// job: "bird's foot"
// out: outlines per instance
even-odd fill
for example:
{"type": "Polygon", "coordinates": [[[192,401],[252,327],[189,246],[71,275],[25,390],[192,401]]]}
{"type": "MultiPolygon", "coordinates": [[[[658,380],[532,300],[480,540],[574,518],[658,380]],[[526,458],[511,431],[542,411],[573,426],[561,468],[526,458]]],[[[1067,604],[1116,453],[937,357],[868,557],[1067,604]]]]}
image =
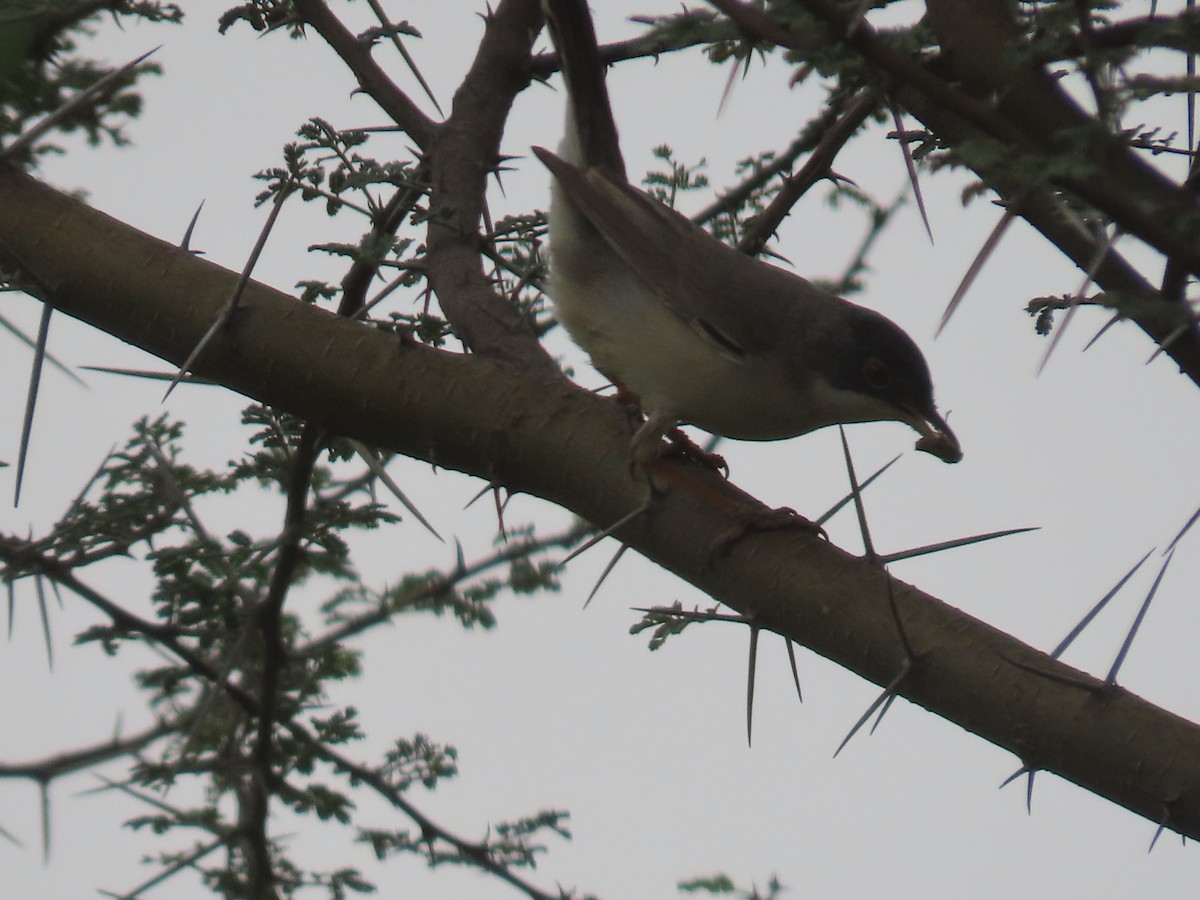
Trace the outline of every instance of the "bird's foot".
{"type": "Polygon", "coordinates": [[[665,436],[669,443],[664,452],[664,456],[675,456],[698,463],[720,474],[727,480],[730,474],[729,467],[723,456],[706,451],[696,443],[680,427],[673,427],[666,432],[665,436]]]}
{"type": "Polygon", "coordinates": [[[771,508],[758,506],[739,509],[736,514],[737,522],[717,538],[709,550],[709,561],[713,561],[727,554],[735,545],[748,536],[757,532],[795,528],[828,540],[828,535],[823,527],[801,515],[789,507],[771,508]]]}

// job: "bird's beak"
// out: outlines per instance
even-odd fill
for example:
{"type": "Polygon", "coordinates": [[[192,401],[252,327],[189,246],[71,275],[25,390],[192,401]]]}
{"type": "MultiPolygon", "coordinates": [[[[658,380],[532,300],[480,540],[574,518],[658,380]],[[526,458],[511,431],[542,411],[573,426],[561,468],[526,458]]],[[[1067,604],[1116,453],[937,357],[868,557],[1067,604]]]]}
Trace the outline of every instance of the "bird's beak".
{"type": "Polygon", "coordinates": [[[957,463],[964,457],[958,440],[944,418],[932,409],[925,413],[914,413],[908,422],[922,435],[915,446],[916,450],[927,452],[947,463],[957,463]]]}

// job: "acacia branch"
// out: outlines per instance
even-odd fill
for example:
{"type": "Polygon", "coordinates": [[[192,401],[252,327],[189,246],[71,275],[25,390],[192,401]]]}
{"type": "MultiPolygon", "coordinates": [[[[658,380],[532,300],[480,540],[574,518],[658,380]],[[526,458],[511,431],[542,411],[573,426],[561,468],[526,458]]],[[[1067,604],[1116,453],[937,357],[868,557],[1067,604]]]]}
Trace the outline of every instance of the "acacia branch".
{"type": "MultiPolygon", "coordinates": [[[[649,19],[634,18],[640,23],[652,26],[647,32],[631,39],[600,45],[598,49],[601,62],[607,66],[633,59],[656,58],[663,54],[737,37],[727,24],[709,11],[701,9],[683,9],[679,14],[665,18],[649,19]]],[[[530,61],[531,73],[535,79],[544,79],[561,70],[561,62],[555,50],[533,54],[530,61]]]]}
{"type": "Polygon", "coordinates": [[[474,352],[487,356],[505,365],[551,373],[558,369],[539,343],[529,322],[509,299],[499,295],[482,271],[480,253],[484,240],[480,228],[488,179],[500,163],[500,143],[513,100],[530,82],[530,50],[543,22],[538,0],[504,0],[486,19],[486,28],[475,59],[454,96],[451,115],[440,127],[436,146],[428,156],[431,176],[427,277],[454,332],[474,352]]]}
{"type": "Polygon", "coordinates": [[[304,21],[315,29],[321,37],[339,56],[355,76],[362,90],[373,99],[388,116],[408,134],[419,147],[426,149],[433,141],[438,128],[387,75],[371,56],[371,45],[362,41],[346,28],[322,0],[294,0],[295,9],[304,21]]]}
{"type": "Polygon", "coordinates": [[[842,104],[834,99],[806,124],[797,138],[767,164],[756,168],[733,187],[720,190],[715,200],[689,218],[695,223],[703,226],[719,216],[738,210],[758,191],[774,178],[791,172],[797,159],[805,153],[811,152],[824,141],[829,131],[840,121],[844,110],[842,104]]]}
{"type": "Polygon", "coordinates": [[[1141,50],[1148,47],[1158,47],[1192,53],[1200,52],[1200,10],[1186,8],[1173,15],[1164,15],[1160,12],[1150,16],[1136,17],[1102,26],[1092,26],[1087,35],[1072,33],[1053,43],[1048,35],[1044,35],[1034,50],[1038,61],[1044,63],[1074,59],[1096,50],[1141,50]]]}
{"type": "MultiPolygon", "coordinates": [[[[1097,268],[1096,241],[1063,216],[1063,206],[1049,185],[1020,180],[993,147],[978,140],[986,137],[1039,161],[1034,168],[1041,173],[1043,158],[1054,150],[1054,141],[1087,118],[1057,86],[1035,78],[1032,86],[1021,81],[1028,94],[1015,90],[1010,82],[995,81],[990,87],[1005,99],[998,108],[975,98],[889,44],[865,22],[851,20],[849,11],[825,0],[803,0],[805,6],[829,25],[831,33],[880,68],[892,82],[891,91],[900,103],[946,143],[1020,214],[1111,295],[1127,297],[1123,311],[1172,358],[1192,381],[1200,386],[1200,333],[1186,305],[1165,298],[1121,256],[1109,250],[1097,268]],[[1011,121],[1003,114],[1011,110],[1017,121],[1011,121]]],[[[1061,175],[1052,179],[1104,213],[1125,230],[1142,238],[1187,272],[1200,272],[1200,247],[1174,229],[1178,211],[1190,211],[1194,205],[1189,193],[1109,140],[1103,148],[1120,178],[1103,167],[1092,179],[1061,175]]],[[[806,38],[739,0],[709,0],[752,36],[788,48],[804,47],[806,38]]],[[[990,56],[960,37],[953,42],[972,50],[957,54],[962,81],[982,72],[993,78],[1003,67],[989,65],[990,56]]],[[[997,40],[975,18],[980,7],[948,0],[947,5],[990,46],[997,40]]]]}
{"type": "Polygon", "coordinates": [[[170,722],[161,722],[135,735],[123,738],[117,737],[85,747],[24,763],[0,763],[0,779],[28,779],[44,785],[53,780],[116,758],[136,753],[155,741],[175,733],[180,727],[180,722],[170,722]]]}
{"type": "MultiPolygon", "coordinates": [[[[801,0],[804,6],[828,26],[832,35],[881,68],[894,81],[926,94],[934,104],[964,118],[987,135],[1025,154],[1041,158],[1076,147],[1087,137],[1090,167],[1085,176],[1068,172],[1050,173],[1050,181],[1066,188],[1166,256],[1177,259],[1190,272],[1200,276],[1200,250],[1192,238],[1177,226],[1178,218],[1194,208],[1191,197],[1123,145],[1079,108],[1056,81],[1040,70],[1024,69],[1009,62],[1018,55],[1011,42],[1016,30],[1004,0],[926,0],[930,19],[942,42],[942,63],[949,62],[953,80],[967,84],[965,91],[896,48],[852,12],[830,0],[801,0]]],[[[743,6],[735,0],[711,0],[719,8],[743,6]]]]}
{"type": "MultiPolygon", "coordinates": [[[[368,785],[419,826],[423,835],[443,840],[462,854],[464,861],[501,878],[537,900],[552,898],[515,874],[502,862],[492,857],[486,846],[462,839],[424,814],[377,770],[352,762],[324,743],[288,713],[275,722],[273,694],[271,704],[255,698],[242,687],[233,684],[213,666],[181,642],[174,629],[141,618],[125,610],[79,580],[59,564],[31,550],[28,543],[0,535],[0,561],[12,567],[35,570],[63,584],[108,616],[114,625],[142,635],[171,651],[200,677],[224,690],[250,718],[271,729],[276,724],[314,750],[316,755],[353,778],[368,785]]],[[[260,783],[244,783],[237,796],[242,807],[238,834],[258,896],[271,896],[273,877],[266,819],[266,800],[278,790],[279,781],[270,768],[270,753],[259,755],[266,739],[260,727],[255,748],[255,762],[260,783]]],[[[56,778],[138,750],[155,740],[177,732],[180,725],[176,722],[159,724],[138,735],[25,763],[0,764],[0,778],[27,778],[44,785],[56,778]]],[[[483,568],[506,556],[503,552],[473,568],[483,568]]],[[[325,641],[318,639],[307,650],[318,649],[325,641]]]]}
{"type": "Polygon", "coordinates": [[[331,647],[395,617],[400,613],[453,591],[464,581],[505,563],[528,558],[534,554],[554,547],[568,548],[576,544],[592,530],[584,524],[577,524],[567,529],[547,537],[531,538],[508,544],[490,555],[469,565],[461,562],[451,571],[435,578],[423,586],[367,612],[348,619],[297,648],[293,654],[296,659],[310,658],[326,651],[331,647]]]}
{"type": "Polygon", "coordinates": [[[816,183],[830,175],[833,162],[839,152],[862,125],[878,108],[881,98],[877,92],[867,91],[858,97],[823,136],[799,172],[785,180],[781,190],[738,243],[738,250],[753,256],[760,254],[770,237],[800,198],[816,183]]]}
{"type": "Polygon", "coordinates": [[[319,755],[353,780],[366,785],[416,823],[428,844],[440,840],[452,847],[462,860],[495,876],[520,890],[533,900],[557,900],[566,895],[545,893],[520,877],[502,862],[495,859],[489,851],[486,844],[475,843],[462,838],[431,820],[418,809],[376,769],[358,764],[328,747],[296,723],[290,723],[288,727],[293,736],[312,746],[319,755]]]}
{"type": "MultiPolygon", "coordinates": [[[[251,281],[237,316],[199,363],[197,374],[345,435],[547,499],[597,524],[616,522],[643,502],[644,484],[628,470],[628,423],[617,406],[556,376],[509,369],[482,357],[459,355],[404,343],[397,337],[333,315],[251,281]]],[[[1044,768],[1186,836],[1200,839],[1200,728],[1118,687],[1109,687],[915,588],[896,582],[894,603],[919,661],[897,693],[1015,754],[1028,768],[1044,768]]],[[[880,685],[890,684],[905,661],[881,569],[805,533],[775,532],[748,537],[714,562],[708,550],[739,521],[735,509],[757,502],[713,474],[710,489],[725,496],[720,508],[687,492],[669,491],[650,514],[634,519],[616,533],[622,541],[730,607],[880,685]]],[[[239,275],[122,224],[12,169],[0,168],[0,242],[37,273],[51,273],[54,307],[177,365],[219,312],[239,275]]]]}

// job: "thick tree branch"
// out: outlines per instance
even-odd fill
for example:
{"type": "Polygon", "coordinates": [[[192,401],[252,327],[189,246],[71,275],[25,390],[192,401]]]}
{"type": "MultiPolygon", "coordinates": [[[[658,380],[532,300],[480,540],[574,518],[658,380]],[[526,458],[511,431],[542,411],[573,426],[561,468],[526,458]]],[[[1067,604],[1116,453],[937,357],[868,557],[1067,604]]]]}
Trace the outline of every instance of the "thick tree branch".
{"type": "MultiPolygon", "coordinates": [[[[897,82],[926,94],[937,104],[962,117],[989,136],[1032,156],[1043,156],[1067,149],[1087,149],[1090,165],[1085,175],[1068,170],[1049,174],[1051,180],[1069,190],[1169,258],[1176,259],[1190,272],[1200,276],[1200,248],[1181,225],[1195,208],[1192,198],[1142,159],[1133,155],[1087,116],[1055,81],[1044,73],[1009,65],[1013,52],[1004,53],[1010,30],[996,4],[943,0],[928,0],[931,21],[941,24],[942,46],[956,77],[967,82],[968,91],[960,90],[912,57],[891,46],[868,25],[831,0],[802,0],[803,4],[830,27],[832,34],[873,62],[897,82]]],[[[720,8],[741,6],[734,0],[712,0],[720,8]]]]}
{"type": "Polygon", "coordinates": [[[1041,36],[1042,40],[1035,52],[1039,62],[1045,63],[1075,58],[1095,50],[1139,50],[1149,47],[1158,47],[1193,53],[1200,52],[1200,10],[1186,8],[1173,15],[1154,14],[1149,16],[1132,18],[1102,26],[1093,26],[1086,38],[1077,34],[1068,34],[1056,45],[1051,42],[1049,34],[1041,36]]]}
{"type": "MultiPolygon", "coordinates": [[[[928,18],[943,50],[941,62],[950,77],[979,99],[988,98],[997,115],[1050,150],[1064,155],[1075,166],[1051,178],[1103,213],[1126,232],[1134,234],[1195,275],[1200,275],[1200,249],[1196,245],[1193,221],[1197,211],[1194,197],[1129,148],[1123,137],[1110,131],[1109,123],[1086,113],[1049,72],[1022,59],[1020,28],[1005,0],[927,0],[928,18]]],[[[824,6],[828,0],[810,0],[824,6]]]]}
{"type": "MultiPolygon", "coordinates": [[[[1018,179],[991,145],[978,139],[988,138],[1038,159],[1053,148],[1042,143],[1033,124],[1061,137],[1087,117],[1056,86],[1038,83],[1040,112],[1033,113],[1009,96],[1010,88],[997,81],[992,86],[1007,99],[998,108],[963,91],[887,43],[864,22],[851,23],[848,11],[825,0],[802,0],[808,8],[829,24],[833,33],[878,66],[893,80],[892,94],[1011,204],[1015,212],[1028,220],[1084,271],[1092,271],[1097,256],[1095,241],[1062,215],[1062,203],[1053,199],[1051,187],[1018,179]],[[1019,123],[1010,122],[1001,111],[1014,111],[1019,123]]],[[[1115,169],[1124,182],[1104,168],[1095,178],[1062,176],[1055,180],[1109,216],[1117,225],[1149,242],[1189,273],[1200,265],[1200,248],[1173,229],[1180,217],[1168,211],[1192,211],[1195,205],[1188,193],[1143,162],[1106,144],[1107,158],[1120,160],[1115,169]]],[[[1166,299],[1118,254],[1109,252],[1094,273],[1095,282],[1126,301],[1121,310],[1174,359],[1183,373],[1200,386],[1200,334],[1186,305],[1166,299]]],[[[803,47],[807,39],[739,0],[709,0],[753,36],[789,48],[803,47]]],[[[991,71],[967,52],[961,53],[964,78],[991,71]]],[[[965,21],[971,19],[973,7],[948,0],[965,21]]]]}
{"type": "MultiPolygon", "coordinates": [[[[238,313],[197,366],[199,375],[363,441],[476,475],[557,503],[601,525],[614,522],[642,503],[643,484],[629,473],[627,423],[616,406],[551,374],[511,371],[488,360],[406,345],[394,336],[335,316],[252,282],[238,313]]],[[[911,673],[899,683],[900,695],[1015,753],[1026,767],[1047,769],[1182,834],[1200,838],[1200,728],[1117,687],[1107,686],[907,585],[894,583],[896,606],[915,655],[911,673]]],[[[734,609],[883,686],[907,664],[888,599],[886,576],[879,568],[805,533],[779,532],[748,537],[714,562],[708,550],[735,523],[730,514],[683,491],[671,491],[651,511],[619,530],[621,540],[734,609]]],[[[0,253],[40,274],[57,309],[178,364],[217,315],[238,275],[130,228],[9,168],[0,171],[0,253]]],[[[754,502],[714,475],[711,486],[734,505],[754,502]]]]}
{"type": "Polygon", "coordinates": [[[994,156],[971,145],[971,130],[966,123],[915,90],[902,89],[895,94],[901,103],[943,140],[956,147],[962,161],[973,168],[992,190],[996,191],[1012,211],[1029,223],[1083,271],[1092,273],[1092,280],[1107,292],[1106,302],[1135,324],[1168,354],[1190,380],[1200,386],[1200,339],[1192,323],[1192,315],[1186,304],[1165,301],[1157,289],[1121,254],[1110,247],[1097,265],[1102,243],[1067,215],[1063,201],[1048,189],[1033,187],[1016,179],[998,163],[994,156]]]}
{"type": "Polygon", "coordinates": [[[550,372],[557,368],[541,347],[532,328],[516,306],[497,293],[481,271],[480,254],[483,239],[480,232],[487,181],[500,163],[499,147],[513,98],[530,83],[529,57],[532,44],[542,24],[539,0],[504,0],[487,19],[485,33],[471,67],[454,97],[451,115],[440,128],[436,145],[429,154],[431,181],[427,276],[455,333],[472,350],[507,365],[550,372]]]}

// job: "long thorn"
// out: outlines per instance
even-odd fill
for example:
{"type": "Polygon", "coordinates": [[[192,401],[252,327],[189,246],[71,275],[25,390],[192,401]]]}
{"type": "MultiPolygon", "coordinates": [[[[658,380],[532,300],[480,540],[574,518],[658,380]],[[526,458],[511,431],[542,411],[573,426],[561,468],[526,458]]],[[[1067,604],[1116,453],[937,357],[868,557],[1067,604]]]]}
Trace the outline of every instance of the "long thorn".
{"type": "Polygon", "coordinates": [[[1028,766],[1022,765],[1021,767],[1003,780],[998,787],[998,789],[1002,789],[1017,779],[1023,774],[1030,770],[1028,766]]]}
{"type": "Polygon", "coordinates": [[[854,501],[864,547],[864,554],[867,561],[872,562],[877,561],[878,557],[872,543],[866,518],[865,510],[862,500],[861,489],[856,477],[852,458],[843,426],[839,425],[839,432],[841,439],[847,471],[851,486],[851,490],[854,501]]]}
{"type": "Polygon", "coordinates": [[[368,0],[368,4],[376,15],[384,29],[389,31],[392,44],[398,52],[439,115],[445,115],[432,90],[404,45],[395,29],[395,25],[390,21],[378,0],[368,0]]]}
{"type": "Polygon", "coordinates": [[[164,403],[215,335],[231,320],[241,296],[249,280],[281,211],[284,200],[291,194],[292,186],[290,180],[278,192],[269,215],[253,247],[232,294],[208,330],[185,360],[172,380],[163,397],[164,403]]]}
{"type": "Polygon", "coordinates": [[[502,498],[502,491],[505,489],[500,485],[495,485],[492,490],[495,512],[497,519],[499,534],[505,543],[508,539],[508,535],[505,524],[504,515],[505,510],[509,501],[513,496],[511,492],[502,498]]]}
{"type": "Polygon", "coordinates": [[[14,507],[19,506],[20,497],[36,405],[48,340],[48,333],[53,307],[44,301],[36,342],[33,362],[27,394],[19,447],[14,494],[14,507]]]}
{"type": "Polygon", "coordinates": [[[1166,557],[1139,611],[1105,680],[1108,684],[1115,684],[1118,672],[1134,640],[1151,602],[1173,557],[1173,550],[1166,557]]]}
{"type": "Polygon", "coordinates": [[[897,561],[970,545],[1008,536],[1039,530],[1039,526],[1020,527],[944,541],[879,556],[878,561],[885,565],[897,561]]]}
{"type": "Polygon", "coordinates": [[[756,678],[756,667],[758,643],[760,628],[752,623],[750,629],[746,710],[746,725],[748,746],[752,746],[752,722],[754,693],[756,678]]]}
{"type": "MultiPolygon", "coordinates": [[[[854,492],[852,491],[835,504],[813,523],[819,526],[823,525],[847,504],[854,499],[854,492]]],[[[897,454],[868,478],[863,481],[859,487],[860,491],[865,489],[901,458],[903,454],[897,454]]]]}
{"type": "Polygon", "coordinates": [[[92,98],[106,89],[159,49],[159,45],[105,76],[88,88],[75,95],[67,102],[34,125],[6,147],[0,150],[0,160],[18,156],[28,148],[40,137],[78,109],[92,98]]]}
{"type": "MultiPolygon", "coordinates": [[[[1165,830],[1165,822],[1160,822],[1157,827],[1151,840],[1147,850],[1147,854],[1152,852],[1159,838],[1165,830]]],[[[1191,121],[1189,121],[1189,127],[1191,127],[1191,121]]]]}
{"type": "Polygon", "coordinates": [[[198,252],[190,250],[190,242],[192,237],[200,215],[204,205],[204,201],[202,200],[193,215],[186,229],[180,245],[180,249],[190,252],[198,252]]]}
{"type": "Polygon", "coordinates": [[[748,72],[752,54],[748,52],[744,59],[739,61],[735,55],[733,59],[733,64],[718,104],[717,117],[722,117],[732,94],[740,67],[741,68],[743,80],[748,72]]]}
{"type": "MultiPolygon", "coordinates": [[[[57,369],[81,387],[88,388],[88,383],[81,378],[67,365],[52,354],[46,353],[46,362],[57,369]]],[[[31,349],[36,350],[37,344],[35,340],[30,338],[5,318],[0,315],[0,327],[8,331],[31,349]]],[[[10,248],[6,246],[6,252],[11,255],[10,248]]]]}
{"type": "Polygon", "coordinates": [[[46,600],[43,576],[39,573],[35,578],[35,587],[47,656],[48,670],[53,672],[54,664],[53,646],[51,636],[51,629],[49,619],[48,606],[46,600]]]}
{"type": "Polygon", "coordinates": [[[444,539],[415,506],[387,472],[383,464],[369,447],[356,440],[351,440],[350,444],[371,470],[388,489],[402,504],[435,538],[444,543],[444,539]]]}
{"type": "Polygon", "coordinates": [[[1002,789],[1017,779],[1024,774],[1028,776],[1027,781],[1026,798],[1027,814],[1031,815],[1031,808],[1034,776],[1037,770],[1027,765],[1022,765],[1019,769],[1003,780],[997,789],[1002,789]]]}
{"type": "MultiPolygon", "coordinates": [[[[80,369],[107,374],[169,382],[176,377],[176,373],[118,367],[95,366],[81,365],[80,369]]],[[[179,379],[181,383],[197,385],[217,385],[216,381],[190,375],[186,375],[179,379]]]]}
{"type": "Polygon", "coordinates": [[[983,244],[973,260],[944,311],[935,333],[935,338],[940,335],[960,305],[966,294],[986,262],[994,252],[1003,236],[1016,217],[1012,207],[1006,207],[1002,217],[983,244]]]}
{"type": "Polygon", "coordinates": [[[175,388],[185,377],[197,359],[218,331],[222,329],[232,316],[235,308],[234,304],[227,304],[221,311],[216,319],[200,340],[172,378],[166,391],[161,401],[165,402],[175,388]]]}
{"type": "Polygon", "coordinates": [[[1068,325],[1077,311],[1087,289],[1092,284],[1096,272],[1121,233],[1118,229],[1114,229],[1111,234],[1106,234],[1103,241],[1099,245],[1081,284],[1078,290],[1073,297],[1065,315],[1059,324],[1051,341],[1036,371],[1037,377],[1041,374],[1062,338],[1068,325]]]}
{"type": "Polygon", "coordinates": [[[1082,673],[1076,674],[1071,674],[1072,670],[1062,671],[1056,669],[1044,668],[1032,663],[1013,658],[1001,650],[996,653],[1008,663],[1022,670],[1054,682],[1078,688],[1092,694],[1100,694],[1113,687],[1091,676],[1082,673]]]}
{"type": "Polygon", "coordinates": [[[852,738],[873,714],[896,690],[902,681],[907,677],[911,670],[911,663],[906,660],[900,671],[877,698],[876,698],[843,739],[833,755],[835,759],[852,738]]]}
{"type": "Polygon", "coordinates": [[[1125,317],[1119,313],[1115,313],[1097,332],[1085,345],[1081,352],[1085,352],[1091,348],[1111,327],[1125,317]]]}
{"type": "Polygon", "coordinates": [[[1200,517],[1200,506],[1192,515],[1172,540],[1164,553],[1173,550],[1183,536],[1187,533],[1200,517]]]}
{"type": "Polygon", "coordinates": [[[873,735],[896,698],[897,694],[890,694],[881,706],[873,724],[869,731],[869,735],[873,735]]]}
{"type": "Polygon", "coordinates": [[[465,510],[470,508],[475,503],[490,491],[494,490],[498,486],[493,482],[489,482],[467,501],[463,508],[465,510]]]}
{"type": "Polygon", "coordinates": [[[633,520],[649,511],[653,501],[652,493],[640,506],[600,532],[594,535],[569,554],[554,567],[553,572],[561,571],[568,563],[605,538],[610,536],[615,532],[633,520]]]}
{"type": "Polygon", "coordinates": [[[784,636],[790,666],[798,697],[802,704],[803,699],[798,670],[796,657],[792,640],[788,637],[784,636]]]}
{"type": "Polygon", "coordinates": [[[1154,548],[1150,549],[1089,611],[1074,627],[1064,639],[1051,651],[1050,656],[1057,659],[1083,631],[1145,562],[1153,552],[1154,548]]]}
{"type": "Polygon", "coordinates": [[[1153,362],[1162,354],[1168,350],[1172,344],[1185,335],[1192,332],[1196,324],[1192,319],[1174,328],[1167,336],[1159,341],[1158,345],[1152,353],[1147,359],[1145,364],[1148,365],[1153,362]]]}
{"type": "Polygon", "coordinates": [[[51,833],[49,787],[49,781],[40,781],[39,786],[39,794],[42,830],[43,862],[49,862],[51,849],[51,833]]]}
{"type": "Polygon", "coordinates": [[[884,572],[890,612],[905,653],[906,661],[911,664],[915,662],[916,655],[908,636],[899,612],[893,585],[893,580],[885,568],[884,572]]]}
{"type": "Polygon", "coordinates": [[[606,565],[586,599],[583,608],[586,609],[595,596],[606,579],[615,567],[623,555],[630,548],[625,544],[621,544],[617,551],[606,565]]]}
{"type": "MultiPolygon", "coordinates": [[[[931,227],[920,186],[915,163],[907,141],[899,137],[898,142],[902,150],[903,157],[915,200],[928,236],[932,245],[934,242],[931,227]]],[[[903,120],[898,110],[892,106],[891,111],[896,130],[899,135],[904,134],[903,120]]]]}

